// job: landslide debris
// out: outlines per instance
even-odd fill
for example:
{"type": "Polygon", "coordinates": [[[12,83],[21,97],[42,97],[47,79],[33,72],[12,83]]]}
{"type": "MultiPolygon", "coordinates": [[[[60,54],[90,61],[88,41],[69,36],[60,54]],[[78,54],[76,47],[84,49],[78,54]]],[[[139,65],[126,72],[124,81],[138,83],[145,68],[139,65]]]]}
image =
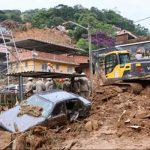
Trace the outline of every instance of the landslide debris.
{"type": "Polygon", "coordinates": [[[18,117],[23,115],[26,114],[27,114],[34,117],[38,117],[42,115],[42,112],[43,108],[39,106],[25,105],[21,105],[21,108],[18,114],[17,115],[18,117]]]}
{"type": "Polygon", "coordinates": [[[13,136],[16,141],[12,143],[14,147],[18,146],[20,144],[22,149],[25,145],[25,148],[32,149],[53,149],[51,148],[60,149],[70,149],[74,147],[74,145],[80,145],[80,141],[78,139],[90,137],[92,132],[94,137],[94,133],[102,128],[106,127],[113,131],[110,136],[114,135],[119,138],[123,138],[125,139],[132,138],[136,139],[137,138],[145,138],[149,137],[150,131],[150,107],[149,94],[145,91],[140,94],[131,93],[127,90],[124,90],[118,86],[108,85],[110,86],[103,86],[97,87],[94,91],[92,99],[92,109],[89,117],[83,120],[77,120],[70,124],[69,122],[67,125],[56,127],[55,129],[51,129],[47,127],[42,126],[38,126],[34,127],[25,133],[19,134],[13,136]],[[24,138],[25,143],[20,141],[24,138]],[[66,142],[68,141],[72,141],[71,143],[66,142]]]}

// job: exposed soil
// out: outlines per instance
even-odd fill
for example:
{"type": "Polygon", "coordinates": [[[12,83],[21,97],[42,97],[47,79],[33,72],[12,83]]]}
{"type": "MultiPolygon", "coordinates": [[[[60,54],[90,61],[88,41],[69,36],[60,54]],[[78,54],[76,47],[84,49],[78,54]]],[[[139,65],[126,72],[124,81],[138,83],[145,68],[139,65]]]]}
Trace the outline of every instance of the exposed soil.
{"type": "Polygon", "coordinates": [[[149,140],[150,134],[150,99],[149,94],[145,90],[138,94],[134,94],[125,89],[122,89],[117,86],[104,86],[98,88],[94,90],[93,98],[91,98],[93,103],[91,113],[89,117],[83,120],[79,120],[73,123],[54,129],[50,129],[46,127],[40,126],[35,127],[29,131],[21,135],[19,134],[13,135],[11,140],[16,139],[13,145],[14,149],[21,149],[25,148],[34,149],[50,149],[54,148],[59,149],[117,149],[146,149],[150,148],[150,144],[149,140]]]}

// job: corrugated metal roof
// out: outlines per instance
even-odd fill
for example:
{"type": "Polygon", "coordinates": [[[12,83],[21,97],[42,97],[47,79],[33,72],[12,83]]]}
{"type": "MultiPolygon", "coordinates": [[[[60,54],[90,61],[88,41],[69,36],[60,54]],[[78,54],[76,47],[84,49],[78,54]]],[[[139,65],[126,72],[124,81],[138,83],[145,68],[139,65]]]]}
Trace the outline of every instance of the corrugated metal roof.
{"type": "Polygon", "coordinates": [[[35,71],[37,72],[33,71],[28,71],[26,72],[12,73],[6,75],[11,76],[17,76],[15,77],[19,76],[26,77],[41,78],[65,78],[80,77],[84,76],[86,75],[76,74],[63,73],[53,72],[41,72],[37,71],[39,72],[35,71]]]}
{"type": "MultiPolygon", "coordinates": [[[[83,52],[84,50],[79,49],[63,45],[53,43],[48,41],[44,41],[35,39],[24,39],[26,40],[16,41],[15,43],[18,48],[21,48],[29,50],[35,50],[48,53],[61,54],[70,54],[83,52]]],[[[7,46],[11,46],[14,47],[14,43],[12,42],[7,42],[7,46]]]]}

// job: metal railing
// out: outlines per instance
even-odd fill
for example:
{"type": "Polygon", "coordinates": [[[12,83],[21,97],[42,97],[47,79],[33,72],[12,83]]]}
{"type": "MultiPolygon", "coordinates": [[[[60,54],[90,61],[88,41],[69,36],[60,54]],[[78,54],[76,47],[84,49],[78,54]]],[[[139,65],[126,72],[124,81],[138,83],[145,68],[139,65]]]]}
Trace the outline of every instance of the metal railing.
{"type": "MultiPolygon", "coordinates": [[[[14,65],[9,68],[9,73],[15,73],[24,72],[24,68],[26,68],[26,71],[32,71],[39,72],[37,71],[42,72],[47,72],[47,68],[46,65],[43,69],[42,66],[43,65],[33,65],[23,66],[25,65],[19,66],[14,65]]],[[[66,65],[65,69],[63,66],[61,69],[61,67],[58,69],[55,68],[57,67],[53,67],[52,71],[54,72],[58,72],[63,73],[61,72],[66,73],[72,73],[74,70],[73,66],[72,69],[68,69],[66,65]]]]}

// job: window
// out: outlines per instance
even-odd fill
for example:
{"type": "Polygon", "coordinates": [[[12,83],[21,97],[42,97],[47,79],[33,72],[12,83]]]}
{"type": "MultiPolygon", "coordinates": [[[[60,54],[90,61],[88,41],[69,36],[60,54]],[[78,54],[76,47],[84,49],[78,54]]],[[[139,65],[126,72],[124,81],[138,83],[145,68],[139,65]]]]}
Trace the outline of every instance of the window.
{"type": "Polygon", "coordinates": [[[114,54],[112,54],[105,57],[105,67],[106,71],[105,69],[106,74],[112,72],[115,67],[116,66],[118,62],[117,61],[117,56],[114,54]]]}
{"type": "Polygon", "coordinates": [[[73,67],[69,65],[68,67],[67,65],[67,71],[68,73],[72,73],[73,71],[73,67]]]}
{"type": "Polygon", "coordinates": [[[28,62],[26,60],[25,65],[26,69],[28,66],[28,62]]]}
{"type": "Polygon", "coordinates": [[[60,67],[60,65],[58,64],[56,64],[56,71],[59,71],[60,67]]]}
{"type": "Polygon", "coordinates": [[[120,64],[124,64],[123,65],[130,62],[129,54],[119,54],[120,64]]]}
{"type": "Polygon", "coordinates": [[[82,105],[80,101],[76,99],[72,100],[71,100],[67,102],[66,101],[66,105],[67,111],[74,112],[74,111],[78,111],[78,109],[82,107],[82,105]]]}
{"type": "Polygon", "coordinates": [[[60,114],[64,114],[65,112],[65,110],[64,103],[59,103],[58,105],[57,103],[52,113],[53,116],[56,116],[60,114]]]}
{"type": "Polygon", "coordinates": [[[42,112],[42,116],[47,117],[48,117],[50,112],[51,112],[53,107],[53,103],[49,101],[47,101],[44,99],[43,99],[39,96],[34,95],[32,96],[26,101],[23,102],[27,102],[28,105],[37,106],[39,106],[43,108],[42,112]]]}
{"type": "Polygon", "coordinates": [[[42,71],[47,71],[47,64],[42,64],[42,71]]]}

